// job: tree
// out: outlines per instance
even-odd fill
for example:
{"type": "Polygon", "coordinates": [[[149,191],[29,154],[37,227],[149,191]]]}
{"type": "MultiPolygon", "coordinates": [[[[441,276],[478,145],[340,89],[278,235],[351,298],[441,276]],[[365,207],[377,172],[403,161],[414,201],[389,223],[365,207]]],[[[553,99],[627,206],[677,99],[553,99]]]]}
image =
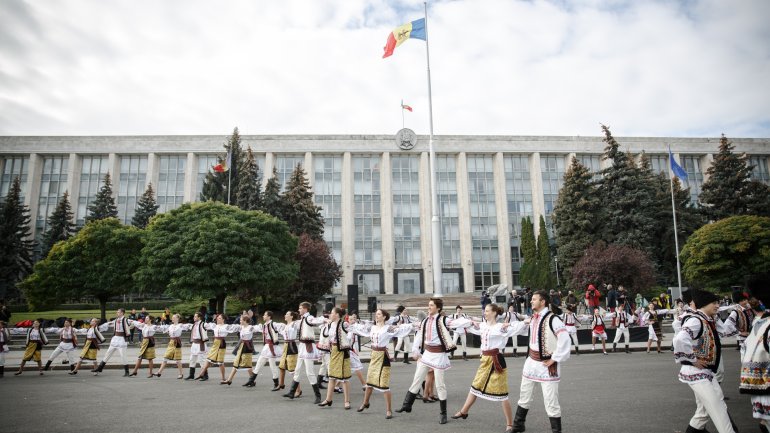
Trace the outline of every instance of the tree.
{"type": "Polygon", "coordinates": [[[299,276],[293,285],[292,290],[282,291],[272,295],[286,308],[295,308],[298,303],[304,301],[314,301],[329,293],[342,276],[342,270],[334,258],[331,250],[324,240],[319,238],[314,238],[306,233],[299,235],[299,242],[295,258],[299,266],[299,276]]]}
{"type": "Polygon", "coordinates": [[[110,175],[108,171],[105,176],[103,185],[97,194],[94,201],[88,207],[89,214],[86,218],[86,222],[100,220],[108,218],[117,218],[118,212],[113,195],[110,175]]]}
{"type": "Polygon", "coordinates": [[[29,209],[21,200],[21,189],[19,176],[15,177],[4,203],[0,205],[0,243],[1,247],[0,252],[0,298],[11,298],[17,296],[16,283],[26,277],[32,269],[32,252],[34,245],[31,234],[29,209]]]}
{"type": "Polygon", "coordinates": [[[581,258],[588,247],[598,240],[596,234],[601,220],[597,217],[599,209],[597,193],[592,180],[592,173],[573,156],[570,166],[565,174],[564,181],[554,208],[553,217],[555,240],[558,247],[558,257],[564,271],[565,281],[570,282],[572,266],[581,258]]]}
{"type": "Polygon", "coordinates": [[[241,139],[238,128],[236,126],[231,135],[223,146],[227,155],[231,155],[228,162],[226,157],[221,160],[219,160],[227,165],[227,171],[220,172],[216,172],[209,170],[203,184],[200,196],[201,201],[219,201],[225,203],[232,204],[236,204],[236,193],[239,189],[240,175],[240,167],[243,162],[243,154],[241,146],[241,139]]]}
{"type": "Polygon", "coordinates": [[[716,289],[725,289],[732,285],[743,284],[754,276],[770,272],[770,217],[742,215],[730,217],[701,227],[690,236],[681,253],[684,275],[687,281],[698,286],[716,289]]]}
{"type": "Polygon", "coordinates": [[[655,284],[653,263],[644,251],[623,245],[607,245],[602,242],[593,245],[585,255],[579,259],[572,269],[572,287],[586,287],[589,283],[597,286],[601,283],[620,285],[633,292],[638,292],[651,287],[655,284]]]}
{"type": "Polygon", "coordinates": [[[282,198],[283,204],[283,220],[287,222],[291,230],[296,236],[305,233],[316,239],[322,239],[324,231],[324,220],[321,214],[321,208],[315,204],[312,192],[304,170],[300,164],[297,164],[288,182],[282,198]]]}
{"type": "Polygon", "coordinates": [[[93,297],[99,301],[102,319],[106,320],[106,303],[111,297],[120,295],[133,291],[134,285],[132,275],[138,267],[140,253],[142,249],[142,230],[131,226],[124,226],[115,217],[89,221],[84,228],[71,238],[55,244],[48,256],[36,264],[32,275],[20,284],[26,295],[31,309],[45,308],[71,298],[93,297]]]}
{"type": "Polygon", "coordinates": [[[733,144],[722,133],[718,152],[714,157],[713,164],[706,170],[707,180],[703,183],[699,197],[704,213],[711,222],[732,216],[750,214],[766,216],[770,216],[770,188],[760,182],[751,180],[751,174],[754,167],[750,165],[745,154],[735,154],[733,144]]]}
{"type": "Polygon", "coordinates": [[[75,233],[74,217],[69,200],[68,192],[66,190],[58,203],[56,208],[47,221],[47,231],[44,233],[41,244],[41,257],[46,257],[54,244],[60,241],[68,239],[75,233]]]}
{"type": "Polygon", "coordinates": [[[263,199],[263,206],[261,210],[278,218],[283,219],[284,212],[283,207],[284,207],[282,197],[280,193],[281,186],[279,185],[277,169],[273,167],[272,175],[266,184],[263,199]]]}
{"type": "Polygon", "coordinates": [[[286,224],[275,218],[258,211],[244,211],[236,207],[214,202],[199,203],[185,203],[181,207],[155,217],[148,226],[146,243],[142,252],[141,265],[135,275],[139,287],[144,290],[161,291],[181,299],[216,298],[217,311],[223,311],[224,300],[227,295],[256,296],[283,290],[291,285],[297,278],[298,266],[295,260],[297,239],[291,235],[286,224]]]}
{"type": "Polygon", "coordinates": [[[262,186],[261,188],[262,179],[259,168],[257,164],[251,148],[248,146],[246,157],[241,168],[241,172],[236,202],[238,207],[244,210],[259,210],[262,206],[262,186]]]}
{"type": "Polygon", "coordinates": [[[538,289],[548,290],[554,288],[554,279],[551,270],[551,254],[548,234],[544,217],[541,214],[539,224],[539,232],[537,240],[537,252],[535,286],[538,289]]]}
{"type": "Polygon", "coordinates": [[[151,183],[149,183],[145,191],[137,204],[134,215],[132,219],[132,225],[143,230],[149,223],[151,218],[156,215],[160,205],[156,204],[155,194],[151,183]]]}
{"type": "Polygon", "coordinates": [[[522,286],[531,287],[535,285],[535,276],[537,256],[537,249],[533,224],[530,217],[522,218],[521,227],[521,242],[522,264],[520,270],[520,278],[522,286]]]}

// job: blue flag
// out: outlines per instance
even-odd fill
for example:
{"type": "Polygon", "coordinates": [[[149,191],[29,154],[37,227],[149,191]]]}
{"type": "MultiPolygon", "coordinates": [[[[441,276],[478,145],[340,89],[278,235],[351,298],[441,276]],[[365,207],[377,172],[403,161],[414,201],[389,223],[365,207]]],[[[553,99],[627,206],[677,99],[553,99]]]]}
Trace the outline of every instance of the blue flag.
{"type": "Polygon", "coordinates": [[[687,180],[687,174],[684,168],[679,165],[675,160],[672,153],[669,147],[669,157],[671,169],[674,174],[681,180],[687,180]]]}

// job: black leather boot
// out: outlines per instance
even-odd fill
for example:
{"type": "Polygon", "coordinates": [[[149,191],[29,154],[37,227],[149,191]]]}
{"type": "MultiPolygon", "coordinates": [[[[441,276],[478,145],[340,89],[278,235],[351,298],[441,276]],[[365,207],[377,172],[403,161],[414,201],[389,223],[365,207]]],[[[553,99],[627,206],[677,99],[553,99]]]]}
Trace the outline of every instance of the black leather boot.
{"type": "Polygon", "coordinates": [[[517,406],[516,412],[514,417],[514,421],[513,432],[516,433],[525,432],[525,423],[528,410],[519,406],[517,406]]]}
{"type": "Polygon", "coordinates": [[[286,394],[283,395],[283,397],[293,399],[296,391],[299,386],[299,382],[294,381],[293,380],[289,390],[286,394]]]}
{"type": "Polygon", "coordinates": [[[209,380],[208,370],[202,376],[200,379],[200,381],[205,381],[209,380]]]}
{"type": "Polygon", "coordinates": [[[625,353],[630,353],[629,346],[627,343],[625,346],[625,353]]]}
{"type": "Polygon", "coordinates": [[[129,365],[124,365],[124,373],[123,377],[129,377],[129,365]]]}
{"type": "Polygon", "coordinates": [[[273,378],[274,388],[270,391],[277,391],[281,389],[279,385],[279,379],[275,378],[274,380],[273,378]]]}
{"type": "Polygon", "coordinates": [[[466,352],[463,352],[462,360],[463,359],[465,361],[469,360],[467,359],[467,355],[466,352]]]}
{"type": "Polygon", "coordinates": [[[51,359],[50,361],[49,359],[46,363],[44,368],[42,369],[45,371],[49,371],[52,363],[51,359]]]}
{"type": "Polygon", "coordinates": [[[411,364],[410,360],[409,359],[409,354],[405,352],[404,355],[404,359],[403,363],[407,364],[411,364]]]}
{"type": "Polygon", "coordinates": [[[407,391],[404,401],[401,408],[396,410],[396,412],[401,413],[403,412],[410,413],[412,409],[412,407],[416,397],[416,394],[414,394],[409,391],[407,391]]]}
{"type": "Polygon", "coordinates": [[[515,358],[517,357],[517,349],[515,348],[513,349],[513,353],[512,357],[515,358]]]}
{"type": "Polygon", "coordinates": [[[552,433],[560,433],[562,432],[561,421],[561,417],[549,417],[552,433]]]}
{"type": "Polygon", "coordinates": [[[193,380],[195,379],[195,370],[197,370],[193,367],[190,367],[189,369],[189,373],[188,377],[185,378],[186,381],[193,380]]]}
{"type": "Polygon", "coordinates": [[[580,354],[579,350],[579,346],[577,345],[575,345],[575,354],[578,355],[580,354]]]}
{"type": "Polygon", "coordinates": [[[255,386],[255,382],[257,375],[255,374],[251,374],[250,377],[247,382],[243,385],[241,386],[246,387],[253,387],[255,386]]]}
{"type": "Polygon", "coordinates": [[[447,401],[445,400],[441,400],[439,401],[440,405],[440,411],[439,424],[446,424],[447,422],[447,401]]]}
{"type": "Polygon", "coordinates": [[[4,375],[4,366],[0,366],[0,377],[1,379],[4,375]]]}
{"type": "Polygon", "coordinates": [[[613,351],[613,353],[617,351],[616,350],[617,343],[613,343],[612,353],[613,351]]]}
{"type": "Polygon", "coordinates": [[[77,373],[78,372],[74,372],[76,367],[76,365],[70,365],[70,373],[68,374],[73,374],[73,375],[77,373]]]}
{"type": "Polygon", "coordinates": [[[685,433],[708,433],[707,430],[703,429],[697,429],[688,424],[688,427],[685,433]]]}
{"type": "Polygon", "coordinates": [[[106,363],[105,361],[101,361],[95,372],[99,373],[103,372],[104,366],[105,368],[106,363]]]}
{"type": "Polygon", "coordinates": [[[313,403],[317,405],[321,403],[321,396],[320,389],[318,385],[319,384],[313,384],[312,387],[314,392],[315,398],[315,402],[313,403]]]}
{"type": "MultiPolygon", "coordinates": [[[[761,433],[770,433],[768,430],[768,429],[764,424],[760,424],[759,426],[760,430],[761,433]]],[[[2,372],[0,370],[0,376],[2,376],[2,372]]]]}

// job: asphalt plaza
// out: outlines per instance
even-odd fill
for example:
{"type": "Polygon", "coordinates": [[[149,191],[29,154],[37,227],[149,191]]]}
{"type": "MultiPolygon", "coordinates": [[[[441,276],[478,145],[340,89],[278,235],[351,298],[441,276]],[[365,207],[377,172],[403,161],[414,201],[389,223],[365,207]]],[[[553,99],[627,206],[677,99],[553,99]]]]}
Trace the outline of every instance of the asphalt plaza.
{"type": "MultiPolygon", "coordinates": [[[[312,388],[303,382],[303,397],[293,401],[281,397],[282,392],[271,392],[272,382],[268,368],[262,368],[255,388],[242,388],[248,375],[239,371],[232,386],[220,385],[218,369],[210,369],[211,380],[204,382],[176,380],[176,368],[166,370],[162,378],[146,379],[146,367],[134,378],[122,378],[122,370],[110,369],[95,378],[85,366],[77,376],[68,376],[64,365],[40,377],[34,370],[15,377],[11,368],[0,382],[0,402],[3,432],[77,432],[88,431],[111,432],[168,432],[225,431],[229,432],[284,431],[414,432],[421,431],[464,432],[469,431],[505,431],[505,421],[499,403],[478,399],[467,420],[451,420],[444,427],[438,424],[439,405],[416,402],[412,414],[394,414],[394,419],[386,420],[383,395],[375,391],[369,409],[362,413],[355,412],[362,400],[363,393],[356,377],[352,379],[351,410],[343,410],[343,395],[335,394],[332,408],[320,408],[313,405],[312,388]]],[[[563,365],[560,396],[564,432],[684,432],[695,409],[694,397],[688,386],[676,379],[678,369],[670,352],[647,354],[643,352],[616,353],[605,356],[600,352],[574,355],[563,365]]],[[[739,359],[736,348],[724,348],[726,377],[723,386],[729,410],[741,432],[757,430],[756,422],[752,419],[748,397],[737,391],[739,359]]],[[[451,416],[462,406],[478,364],[477,358],[464,361],[457,359],[447,373],[448,411],[451,416]]],[[[393,407],[398,408],[412,379],[414,366],[395,361],[392,374],[393,407]]],[[[527,432],[551,432],[540,394],[536,389],[534,403],[528,415],[527,432]]],[[[507,358],[511,402],[515,409],[524,357],[507,358]]]]}

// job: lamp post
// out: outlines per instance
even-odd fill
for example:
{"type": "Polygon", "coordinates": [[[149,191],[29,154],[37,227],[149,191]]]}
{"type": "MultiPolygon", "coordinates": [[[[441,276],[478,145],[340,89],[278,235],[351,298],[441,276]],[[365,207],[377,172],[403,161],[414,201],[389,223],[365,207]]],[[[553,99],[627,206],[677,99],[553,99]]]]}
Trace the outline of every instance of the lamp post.
{"type": "Polygon", "coordinates": [[[554,255],[554,259],[556,268],[557,286],[558,287],[560,287],[559,268],[558,267],[558,257],[554,255]]]}

